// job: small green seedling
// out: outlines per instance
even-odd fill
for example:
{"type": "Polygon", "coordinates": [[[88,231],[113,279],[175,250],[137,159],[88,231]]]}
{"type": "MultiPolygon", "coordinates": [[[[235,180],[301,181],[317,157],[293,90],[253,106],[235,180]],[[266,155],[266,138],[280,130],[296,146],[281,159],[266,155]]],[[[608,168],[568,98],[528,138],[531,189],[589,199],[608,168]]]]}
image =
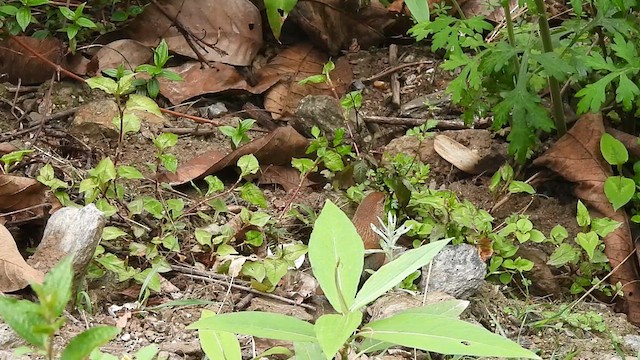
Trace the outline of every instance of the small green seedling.
{"type": "Polygon", "coordinates": [[[513,342],[478,326],[457,319],[469,302],[452,300],[406,310],[388,318],[362,324],[364,307],[393,288],[415,271],[428,264],[432,259],[451,239],[441,240],[407,251],[375,272],[358,291],[358,286],[363,268],[365,251],[362,240],[350,220],[336,205],[327,201],[316,222],[309,243],[309,257],[314,275],[336,314],[324,314],[313,324],[293,317],[275,313],[252,311],[229,313],[202,318],[187,328],[213,332],[212,340],[225,336],[224,341],[207,341],[201,343],[203,347],[215,346],[218,359],[239,360],[237,338],[225,334],[240,334],[293,342],[296,356],[312,360],[329,360],[339,353],[344,359],[351,348],[362,354],[379,351],[395,344],[437,353],[539,359],[537,355],[513,342]]]}
{"type": "Polygon", "coordinates": [[[13,165],[18,163],[23,160],[24,156],[33,152],[33,150],[20,150],[11,152],[0,157],[0,163],[2,163],[2,169],[5,174],[9,172],[10,169],[13,165]]]}
{"type": "MultiPolygon", "coordinates": [[[[636,186],[634,180],[621,175],[616,176],[608,176],[604,185],[604,191],[606,196],[616,211],[629,202],[633,197],[636,191],[636,186]]],[[[629,159],[628,151],[623,144],[608,133],[604,133],[601,138],[600,143],[600,149],[605,160],[612,166],[616,167],[619,174],[622,174],[622,167],[629,159]]]]}
{"type": "Polygon", "coordinates": [[[239,146],[249,142],[250,140],[247,134],[249,130],[251,130],[256,121],[257,120],[251,119],[246,119],[240,120],[239,118],[237,127],[227,125],[219,127],[220,132],[231,139],[232,147],[234,149],[238,148],[239,146]]]}
{"type": "Polygon", "coordinates": [[[165,40],[163,39],[154,50],[153,59],[153,65],[147,64],[139,65],[135,70],[140,73],[145,73],[149,76],[149,80],[141,79],[136,79],[133,84],[153,99],[156,99],[160,90],[159,78],[165,78],[171,81],[182,81],[182,78],[174,72],[164,68],[167,62],[170,58],[168,46],[165,40]]]}
{"type": "Polygon", "coordinates": [[[84,359],[100,346],[114,338],[121,330],[112,326],[96,326],[84,331],[73,338],[68,342],[60,354],[56,354],[54,347],[54,337],[57,331],[63,326],[65,319],[62,314],[72,295],[72,283],[73,279],[72,258],[68,257],[62,261],[47,274],[42,284],[32,283],[31,286],[40,301],[36,303],[26,300],[19,300],[5,296],[0,297],[0,316],[17,334],[29,343],[30,348],[21,348],[19,352],[23,354],[31,353],[42,356],[49,360],[59,358],[63,360],[80,360],[84,359]]]}

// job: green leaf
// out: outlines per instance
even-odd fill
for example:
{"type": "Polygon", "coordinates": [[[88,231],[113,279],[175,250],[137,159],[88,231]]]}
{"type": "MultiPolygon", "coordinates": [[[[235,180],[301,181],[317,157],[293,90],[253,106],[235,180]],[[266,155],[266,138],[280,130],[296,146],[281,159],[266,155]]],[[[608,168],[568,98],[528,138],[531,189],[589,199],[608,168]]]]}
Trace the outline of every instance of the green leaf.
{"type": "Polygon", "coordinates": [[[411,312],[407,313],[404,312],[391,317],[369,323],[359,334],[360,336],[413,348],[445,354],[497,357],[540,359],[536,354],[505,338],[489,331],[482,327],[449,317],[411,312]]]}
{"type": "Polygon", "coordinates": [[[429,314],[444,317],[456,318],[469,306],[469,301],[463,300],[459,300],[455,299],[451,300],[442,301],[413,308],[405,310],[403,313],[412,313],[429,314]]]}
{"type": "Polygon", "coordinates": [[[574,264],[578,262],[580,258],[580,254],[578,250],[574,247],[566,243],[563,243],[551,254],[547,263],[548,265],[556,267],[560,267],[568,263],[574,264]]]}
{"type": "Polygon", "coordinates": [[[262,208],[267,208],[267,203],[263,193],[259,188],[259,187],[252,183],[245,183],[240,189],[240,194],[241,198],[253,204],[262,208]]]}
{"type": "Polygon", "coordinates": [[[426,1],[416,0],[405,0],[405,4],[406,4],[410,11],[412,16],[417,23],[430,21],[430,11],[428,3],[426,1]]]}
{"type": "Polygon", "coordinates": [[[152,113],[158,116],[162,116],[160,109],[157,104],[154,100],[148,97],[136,94],[131,94],[126,104],[126,108],[129,110],[140,110],[152,113]]]}
{"type": "Polygon", "coordinates": [[[95,326],[83,332],[71,339],[63,351],[61,356],[61,360],[82,360],[89,356],[93,350],[113,339],[120,331],[117,327],[109,326],[95,326]]]}
{"type": "Polygon", "coordinates": [[[350,311],[356,311],[379,297],[391,289],[416,270],[428,264],[433,258],[451,239],[446,239],[427,244],[419,248],[406,251],[395,260],[389,263],[384,265],[367,280],[358,293],[355,300],[350,307],[350,311]]]}
{"type": "Polygon", "coordinates": [[[280,38],[281,29],[284,22],[297,3],[298,0],[265,0],[264,3],[266,11],[268,21],[273,34],[276,39],[280,38]]]}
{"type": "Polygon", "coordinates": [[[303,79],[299,81],[299,85],[305,85],[309,83],[316,84],[323,83],[327,81],[327,77],[325,75],[321,74],[316,74],[318,75],[313,75],[303,79]]]}
{"type": "Polygon", "coordinates": [[[589,226],[591,223],[591,219],[588,210],[585,205],[580,201],[582,200],[578,200],[577,205],[577,212],[576,219],[579,226],[584,228],[585,227],[589,226]]]}
{"type": "MultiPolygon", "coordinates": [[[[198,332],[201,346],[204,353],[209,359],[232,360],[238,360],[242,359],[240,344],[235,334],[228,332],[221,332],[205,329],[199,329],[198,332]]],[[[202,312],[200,319],[210,318],[217,315],[212,311],[204,309],[202,312]]]]}
{"type": "Polygon", "coordinates": [[[257,247],[261,246],[263,244],[264,240],[264,235],[262,232],[254,230],[248,230],[245,235],[246,239],[246,243],[252,246],[257,247]]]}
{"type": "Polygon", "coordinates": [[[187,329],[201,329],[234,333],[270,339],[289,341],[316,342],[313,325],[293,317],[275,313],[247,311],[242,312],[226,313],[207,318],[203,318],[188,326],[187,329]]]}
{"type": "Polygon", "coordinates": [[[616,102],[621,103],[624,111],[630,111],[637,96],[640,95],[640,90],[636,84],[628,78],[625,73],[621,73],[619,79],[619,83],[616,89],[616,102]]]}
{"type": "Polygon", "coordinates": [[[118,167],[117,172],[119,177],[126,179],[144,179],[144,177],[141,172],[136,169],[135,167],[126,165],[122,165],[118,167]]]}
{"type": "Polygon", "coordinates": [[[550,233],[550,237],[557,243],[561,242],[568,237],[568,231],[561,225],[556,225],[551,231],[550,233]]]}
{"type": "Polygon", "coordinates": [[[203,229],[196,229],[195,232],[195,237],[198,242],[202,245],[207,245],[211,246],[212,244],[212,235],[210,232],[203,229]]]}
{"type": "Polygon", "coordinates": [[[116,239],[127,235],[128,234],[119,228],[114,226],[108,226],[103,228],[102,239],[107,241],[116,239]]]}
{"type": "Polygon", "coordinates": [[[138,350],[135,354],[135,360],[153,360],[158,352],[159,352],[159,348],[156,344],[152,344],[144,347],[138,350]]]}
{"type": "Polygon", "coordinates": [[[173,173],[175,173],[177,170],[178,165],[178,161],[175,155],[169,154],[163,154],[159,156],[159,158],[163,166],[169,171],[173,173]]]}
{"type": "Polygon", "coordinates": [[[69,256],[62,260],[46,275],[42,286],[32,286],[38,297],[42,306],[46,308],[51,317],[56,318],[60,316],[69,301],[71,297],[73,276],[72,265],[73,258],[69,256]]]}
{"type": "Polygon", "coordinates": [[[594,218],[591,223],[591,230],[596,232],[602,239],[620,227],[623,223],[607,218],[594,218]]]}
{"type": "Polygon", "coordinates": [[[157,137],[153,140],[154,144],[159,150],[163,151],[167,149],[176,145],[178,140],[178,136],[176,134],[170,133],[163,133],[157,137]]]}
{"type": "Polygon", "coordinates": [[[293,158],[291,162],[292,166],[297,170],[303,175],[304,175],[313,170],[318,169],[315,167],[315,163],[313,160],[305,158],[293,158]]]}
{"type": "Polygon", "coordinates": [[[96,28],[97,26],[93,21],[86,17],[81,17],[76,20],[76,24],[84,28],[96,28]]]}
{"type": "Polygon", "coordinates": [[[69,20],[74,21],[75,19],[75,14],[72,10],[65,6],[62,6],[58,8],[58,9],[63,16],[69,20]]]}
{"type": "Polygon", "coordinates": [[[621,176],[611,176],[613,177],[608,177],[604,184],[604,191],[607,198],[611,203],[616,211],[626,204],[632,199],[635,192],[635,182],[631,179],[621,176]]]}
{"type": "MultiPolygon", "coordinates": [[[[283,346],[274,346],[265,351],[254,358],[251,360],[257,360],[268,359],[271,357],[269,356],[278,355],[283,355],[288,357],[289,358],[293,356],[293,353],[287,348],[283,346]]],[[[314,344],[317,346],[319,345],[315,343],[311,343],[309,344],[314,344]]]]}
{"type": "Polygon", "coordinates": [[[326,314],[321,316],[316,322],[314,326],[316,337],[325,355],[327,360],[333,359],[338,350],[345,345],[347,341],[362,322],[362,312],[358,311],[345,314],[326,314]]]}
{"type": "Polygon", "coordinates": [[[592,231],[588,233],[579,233],[576,237],[576,243],[582,247],[588,255],[590,260],[592,260],[594,256],[594,253],[597,247],[601,242],[598,236],[595,232],[592,231]]]}
{"type": "Polygon", "coordinates": [[[112,122],[117,130],[119,130],[122,123],[122,130],[124,134],[140,132],[141,124],[140,118],[136,114],[126,110],[125,111],[121,122],[119,117],[114,117],[112,122]]]}
{"type": "Polygon", "coordinates": [[[102,90],[108,94],[115,94],[117,90],[118,86],[114,80],[110,78],[99,76],[101,77],[93,77],[85,80],[87,84],[88,84],[90,88],[94,89],[98,89],[102,90]]]}
{"type": "Polygon", "coordinates": [[[577,105],[579,114],[582,114],[590,111],[593,112],[599,112],[606,99],[607,88],[614,79],[620,75],[617,73],[610,73],[594,83],[590,83],[576,93],[575,97],[581,98],[577,105]]]}
{"type": "Polygon", "coordinates": [[[610,165],[619,166],[624,165],[629,159],[628,152],[626,148],[623,143],[618,140],[611,135],[604,132],[600,140],[600,149],[604,158],[610,165]]]}
{"type": "Polygon", "coordinates": [[[247,176],[251,174],[256,174],[259,169],[259,163],[255,155],[251,154],[247,154],[239,158],[237,162],[237,166],[241,169],[241,177],[247,176]]]}
{"type": "Polygon", "coordinates": [[[331,171],[336,172],[344,170],[344,165],[341,155],[334,151],[330,150],[322,155],[322,160],[325,166],[331,171]]]}
{"type": "Polygon", "coordinates": [[[320,360],[325,358],[319,343],[313,342],[294,342],[295,360],[320,360]]]}
{"type": "Polygon", "coordinates": [[[31,9],[30,8],[25,6],[18,9],[15,16],[18,24],[24,33],[31,21],[32,17],[31,9]]]}
{"type": "Polygon", "coordinates": [[[351,220],[331,201],[327,200],[314,225],[309,242],[309,258],[314,275],[328,300],[336,311],[343,313],[347,313],[355,298],[358,285],[363,268],[364,258],[364,245],[351,220]]]}
{"type": "Polygon", "coordinates": [[[533,196],[536,192],[534,188],[529,184],[522,181],[516,181],[514,180],[509,184],[508,189],[510,193],[527,193],[533,196]]]}
{"type": "Polygon", "coordinates": [[[3,295],[0,298],[0,316],[4,322],[8,324],[19,336],[30,344],[42,350],[46,348],[48,334],[44,332],[36,332],[37,327],[47,323],[47,321],[42,314],[41,308],[38,304],[25,300],[18,300],[14,298],[10,298],[3,295]]]}
{"type": "Polygon", "coordinates": [[[205,196],[208,196],[217,192],[224,190],[224,184],[217,176],[209,175],[204,178],[204,179],[207,184],[208,187],[205,196]]]}

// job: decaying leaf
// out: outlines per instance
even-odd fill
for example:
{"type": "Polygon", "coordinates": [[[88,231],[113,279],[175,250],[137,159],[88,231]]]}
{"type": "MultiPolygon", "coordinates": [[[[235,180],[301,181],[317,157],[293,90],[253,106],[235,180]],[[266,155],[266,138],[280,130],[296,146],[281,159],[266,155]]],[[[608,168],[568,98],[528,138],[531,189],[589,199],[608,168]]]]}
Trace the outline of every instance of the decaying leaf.
{"type": "Polygon", "coordinates": [[[149,63],[153,55],[152,49],[148,46],[144,45],[137,41],[129,39],[120,39],[103,46],[92,58],[88,69],[93,73],[99,74],[102,71],[108,69],[116,69],[121,63],[126,70],[134,71],[137,66],[142,64],[149,63]]]}
{"type": "Polygon", "coordinates": [[[232,66],[221,63],[214,63],[207,67],[201,68],[200,62],[188,62],[178,67],[167,69],[175,72],[181,76],[184,81],[169,81],[163,78],[159,79],[161,92],[172,104],[178,104],[190,98],[206,94],[211,94],[226,91],[242,91],[254,94],[261,94],[278,82],[280,76],[275,74],[270,76],[264,77],[254,86],[250,85],[242,75],[232,66]]]}
{"type": "Polygon", "coordinates": [[[265,93],[264,108],[272,113],[273,119],[278,119],[284,116],[294,114],[300,100],[307,95],[317,95],[342,96],[352,81],[353,75],[351,67],[346,58],[339,58],[335,61],[335,70],[329,73],[335,89],[335,94],[329,85],[325,82],[316,84],[308,83],[300,86],[299,81],[315,75],[321,74],[325,63],[329,60],[329,57],[309,44],[300,44],[287,49],[277,55],[261,72],[261,76],[266,77],[278,75],[282,80],[265,93]]]}
{"type": "Polygon", "coordinates": [[[385,39],[384,30],[395,22],[395,16],[377,0],[366,2],[348,0],[315,0],[313,1],[299,1],[290,16],[291,20],[297,23],[306,33],[316,45],[326,50],[333,55],[337,55],[340,50],[348,49],[354,38],[360,46],[366,48],[380,43],[385,39]]]}
{"type": "Polygon", "coordinates": [[[226,155],[214,150],[207,152],[188,161],[179,167],[175,173],[164,173],[160,175],[158,180],[162,182],[166,182],[172,185],[177,185],[184,184],[221,170],[229,166],[234,166],[239,158],[244,155],[251,154],[255,155],[261,165],[282,165],[289,164],[292,157],[299,157],[303,156],[308,143],[307,139],[297,133],[292,127],[288,126],[278,128],[272,132],[245,145],[226,155]]]}
{"type": "MultiPolygon", "coordinates": [[[[282,186],[287,193],[297,188],[300,183],[300,172],[293,168],[284,166],[272,165],[267,166],[262,166],[261,169],[258,184],[277,184],[282,186]]],[[[305,178],[301,186],[304,188],[317,184],[305,178]]]]}
{"type": "Polygon", "coordinates": [[[204,59],[233,65],[246,66],[250,64],[262,45],[262,21],[259,10],[248,0],[160,0],[149,5],[142,14],[137,17],[131,25],[128,32],[130,38],[138,41],[148,46],[156,46],[163,37],[167,41],[170,51],[195,59],[199,59],[193,48],[197,50],[204,59]],[[188,40],[183,36],[190,33],[188,40]]]}
{"type": "MultiPolygon", "coordinates": [[[[7,78],[2,78],[0,81],[8,81],[15,84],[20,80],[22,84],[38,84],[51,79],[52,75],[56,73],[56,69],[50,66],[42,60],[28,52],[12,37],[0,40],[0,74],[6,74],[7,78]]],[[[38,39],[26,36],[20,36],[15,38],[55,64],[61,64],[65,51],[65,47],[61,40],[51,37],[44,39],[38,39]]]]}
{"type": "Polygon", "coordinates": [[[629,322],[640,325],[640,285],[638,273],[638,256],[633,256],[624,261],[636,248],[631,232],[627,215],[623,210],[615,211],[604,193],[604,182],[612,173],[610,166],[601,156],[599,143],[604,131],[604,127],[601,114],[586,114],[580,118],[572,128],[546,152],[540,157],[534,161],[535,165],[544,166],[554,171],[566,180],[577,184],[574,193],[580,199],[591,209],[609,218],[622,223],[619,228],[604,238],[605,252],[613,269],[621,265],[610,277],[610,283],[620,282],[623,286],[625,306],[629,322]]]}
{"type": "MultiPolygon", "coordinates": [[[[363,242],[366,249],[380,249],[380,237],[371,229],[371,224],[380,227],[379,219],[385,219],[384,207],[386,198],[385,193],[379,192],[372,192],[365,197],[358,207],[352,219],[354,225],[363,242]]],[[[386,258],[384,253],[375,253],[367,256],[365,260],[365,268],[376,270],[382,266],[386,258]]]]}
{"type": "Polygon", "coordinates": [[[44,278],[44,274],[34,269],[25,262],[19,251],[11,234],[4,225],[0,224],[0,292],[10,292],[19,290],[24,288],[31,282],[41,283],[44,278]]]}
{"type": "Polygon", "coordinates": [[[0,175],[0,217],[2,217],[2,213],[13,212],[24,210],[23,212],[12,215],[12,221],[17,221],[24,219],[40,218],[44,216],[46,210],[54,210],[60,208],[60,203],[53,197],[49,195],[47,187],[35,180],[30,178],[8,175],[0,175]]]}

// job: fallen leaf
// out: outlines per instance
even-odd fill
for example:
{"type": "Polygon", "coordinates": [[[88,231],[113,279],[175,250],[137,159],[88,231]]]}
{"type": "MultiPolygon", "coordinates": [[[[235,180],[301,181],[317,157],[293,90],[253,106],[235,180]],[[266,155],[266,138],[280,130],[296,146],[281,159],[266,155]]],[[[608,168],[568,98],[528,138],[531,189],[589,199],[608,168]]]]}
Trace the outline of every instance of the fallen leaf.
{"type": "Polygon", "coordinates": [[[13,145],[12,144],[7,142],[2,142],[4,143],[0,143],[0,156],[6,155],[7,154],[18,150],[18,148],[13,145]]]}
{"type": "Polygon", "coordinates": [[[616,271],[611,274],[610,283],[614,284],[620,282],[623,286],[625,307],[629,321],[640,326],[640,285],[638,273],[638,255],[625,260],[636,248],[631,232],[627,215],[623,210],[615,211],[604,193],[604,183],[607,177],[613,174],[611,168],[601,155],[599,143],[604,131],[604,127],[601,114],[586,114],[579,119],[573,127],[546,152],[540,157],[534,161],[534,165],[546,167],[560,175],[566,180],[577,184],[574,193],[580,199],[591,209],[609,218],[622,223],[620,227],[603,239],[605,246],[605,253],[609,260],[612,268],[618,267],[616,271]]]}
{"type": "Polygon", "coordinates": [[[163,37],[168,45],[170,50],[181,55],[200,60],[191,45],[208,61],[215,61],[233,65],[244,66],[249,65],[263,44],[262,33],[262,21],[259,10],[248,0],[164,0],[149,4],[141,15],[137,16],[127,31],[130,38],[138,41],[145,45],[155,47],[163,37]],[[188,41],[180,30],[180,25],[186,32],[191,34],[188,41]]]}
{"type": "MultiPolygon", "coordinates": [[[[30,53],[24,48],[12,37],[0,40],[0,74],[5,74],[7,78],[2,77],[0,81],[8,81],[16,85],[20,80],[23,85],[30,84],[38,84],[48,80],[56,73],[56,69],[34,55],[30,53]]],[[[61,64],[64,58],[65,48],[64,43],[55,38],[51,37],[44,39],[38,39],[26,36],[17,36],[16,39],[55,64],[61,64]]]]}
{"type": "Polygon", "coordinates": [[[295,22],[311,38],[313,43],[326,50],[332,55],[336,55],[342,50],[348,49],[355,38],[360,47],[367,48],[382,43],[385,38],[384,30],[395,23],[396,17],[377,0],[372,0],[362,7],[360,1],[331,0],[315,0],[311,1],[303,0],[298,2],[296,6],[290,15],[291,20],[295,22]]]}
{"type": "Polygon", "coordinates": [[[134,71],[138,65],[149,63],[153,56],[153,52],[151,48],[137,41],[129,39],[120,39],[103,46],[92,58],[88,69],[93,73],[98,74],[107,69],[115,69],[122,64],[126,70],[134,71]]]}
{"type": "Polygon", "coordinates": [[[176,72],[182,77],[183,81],[170,81],[163,78],[159,78],[160,86],[160,92],[173,104],[179,104],[190,98],[207,94],[213,94],[225,91],[235,90],[255,94],[260,94],[264,92],[275,84],[280,80],[280,76],[275,74],[267,77],[263,77],[255,86],[250,85],[244,77],[237,71],[235,67],[221,63],[214,63],[207,67],[201,68],[200,62],[188,62],[180,66],[166,69],[176,72]]]}
{"type": "Polygon", "coordinates": [[[170,173],[166,172],[159,175],[158,180],[162,182],[166,182],[172,185],[181,185],[217,172],[229,166],[235,166],[237,161],[241,156],[249,154],[255,155],[261,165],[279,165],[290,164],[291,158],[304,156],[308,140],[298,133],[290,126],[278,128],[270,133],[247,144],[226,155],[224,155],[216,150],[209,151],[190,160],[180,166],[175,173],[170,173]]]}
{"type": "MultiPolygon", "coordinates": [[[[365,197],[359,205],[352,219],[354,225],[364,244],[365,249],[380,249],[380,237],[371,229],[371,224],[380,227],[381,225],[378,219],[385,219],[384,207],[386,198],[385,194],[381,192],[372,192],[365,197]]],[[[370,269],[377,270],[384,264],[386,257],[384,253],[374,253],[365,257],[365,269],[370,269]]]]}
{"type": "MultiPolygon", "coordinates": [[[[293,168],[284,166],[272,165],[261,167],[260,176],[258,182],[259,185],[268,184],[277,184],[283,187],[283,188],[287,193],[297,188],[300,184],[300,172],[293,168]]],[[[302,188],[310,187],[316,184],[315,182],[311,181],[307,178],[305,178],[302,184],[302,188]]]]}
{"type": "Polygon", "coordinates": [[[11,234],[4,225],[0,224],[0,292],[10,292],[19,290],[24,288],[31,282],[42,283],[44,277],[43,273],[34,269],[25,262],[19,251],[11,234]]]}
{"type": "Polygon", "coordinates": [[[3,213],[24,210],[24,212],[12,215],[11,221],[15,222],[21,219],[28,219],[44,217],[44,209],[51,210],[55,210],[61,207],[60,203],[53,197],[49,195],[48,187],[33,179],[23,177],[8,175],[0,175],[0,218],[3,213]]]}
{"type": "Polygon", "coordinates": [[[330,86],[324,82],[318,84],[308,83],[300,86],[299,82],[311,76],[321,74],[325,63],[329,60],[328,55],[318,50],[314,49],[312,45],[307,43],[293,46],[281,52],[262,70],[260,75],[264,77],[279,76],[282,80],[265,93],[264,108],[271,113],[273,118],[277,119],[294,114],[301,99],[308,95],[327,95],[340,97],[345,93],[353,78],[352,69],[347,59],[343,57],[335,60],[335,68],[330,74],[336,93],[335,95],[330,86]]]}
{"type": "Polygon", "coordinates": [[[479,166],[481,159],[479,155],[475,152],[466,147],[455,140],[445,135],[436,135],[434,139],[434,149],[442,158],[461,170],[469,174],[479,174],[483,172],[483,169],[479,166]]]}

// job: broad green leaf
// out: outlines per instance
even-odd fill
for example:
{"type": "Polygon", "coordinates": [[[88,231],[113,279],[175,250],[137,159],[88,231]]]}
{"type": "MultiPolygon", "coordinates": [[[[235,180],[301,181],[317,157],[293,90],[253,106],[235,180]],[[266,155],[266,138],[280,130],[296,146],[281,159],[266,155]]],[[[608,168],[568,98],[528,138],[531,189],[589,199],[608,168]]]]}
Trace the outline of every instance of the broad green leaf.
{"type": "Polygon", "coordinates": [[[122,120],[117,116],[112,119],[112,122],[116,129],[120,130],[122,126],[122,131],[124,134],[135,133],[139,132],[141,127],[141,122],[139,117],[134,113],[130,111],[126,110],[123,115],[122,120]]]}
{"type": "Polygon", "coordinates": [[[32,286],[40,301],[42,306],[46,308],[51,317],[57,317],[61,315],[71,297],[73,276],[72,263],[73,259],[70,255],[62,260],[46,275],[42,286],[32,286]]]}
{"type": "Polygon", "coordinates": [[[178,161],[176,156],[172,154],[163,154],[158,157],[165,168],[172,173],[174,173],[177,171],[178,161]]]}
{"type": "Polygon", "coordinates": [[[345,167],[341,157],[337,152],[333,151],[328,151],[322,156],[322,160],[325,166],[330,170],[334,172],[342,171],[345,167]]]}
{"type": "Polygon", "coordinates": [[[69,20],[74,21],[75,19],[75,13],[67,7],[65,6],[60,6],[62,7],[58,7],[58,9],[63,16],[69,20]]]}
{"type": "MultiPolygon", "coordinates": [[[[201,346],[204,353],[209,359],[232,360],[241,360],[242,358],[241,350],[239,342],[235,334],[228,332],[222,332],[204,329],[199,329],[198,332],[201,346]]],[[[215,317],[217,315],[212,311],[204,309],[202,312],[200,319],[215,317]]]]}
{"type": "Polygon", "coordinates": [[[281,29],[284,22],[297,3],[298,0],[265,0],[264,5],[266,9],[267,18],[271,29],[273,34],[276,39],[280,38],[281,29]]]}
{"type": "Polygon", "coordinates": [[[598,236],[595,232],[592,231],[588,233],[581,233],[577,234],[576,239],[576,243],[582,247],[588,255],[590,260],[592,260],[594,256],[594,253],[597,247],[601,242],[598,236]]]}
{"type": "Polygon", "coordinates": [[[406,251],[395,260],[390,263],[384,265],[367,280],[358,293],[355,300],[351,305],[349,309],[352,311],[356,311],[379,297],[394,287],[410,274],[431,262],[432,258],[452,239],[446,239],[430,243],[419,248],[406,251]]]}
{"type": "Polygon", "coordinates": [[[103,228],[102,237],[103,240],[113,240],[127,235],[128,234],[119,228],[114,226],[107,226],[103,228]]]}
{"type": "Polygon", "coordinates": [[[357,311],[344,314],[326,314],[321,316],[316,322],[314,326],[316,337],[325,355],[327,360],[333,359],[338,350],[343,346],[362,322],[362,312],[357,311]]]}
{"type": "Polygon", "coordinates": [[[153,141],[155,146],[160,150],[165,150],[176,145],[178,140],[178,136],[176,134],[170,133],[164,133],[156,137],[153,141]]]}
{"type": "Polygon", "coordinates": [[[263,193],[262,192],[259,187],[252,183],[248,182],[239,188],[241,198],[253,204],[262,208],[267,208],[267,203],[263,193]]]}
{"type": "Polygon", "coordinates": [[[259,169],[259,163],[256,157],[252,154],[247,154],[249,155],[244,155],[237,160],[237,165],[241,170],[241,177],[247,176],[251,174],[256,174],[259,169]]]}
{"type": "Polygon", "coordinates": [[[204,178],[204,179],[207,184],[208,187],[205,196],[208,196],[217,192],[224,190],[224,184],[217,176],[209,175],[204,178]]]}
{"type": "Polygon", "coordinates": [[[580,257],[580,252],[574,247],[566,243],[563,243],[551,254],[547,263],[549,266],[559,267],[569,263],[576,264],[580,257]]]}
{"type": "Polygon", "coordinates": [[[603,238],[620,227],[622,223],[608,218],[594,218],[591,223],[591,230],[595,231],[601,238],[603,238]]]}
{"type": "Polygon", "coordinates": [[[88,18],[84,17],[81,17],[76,20],[76,24],[82,27],[87,28],[96,28],[97,26],[93,21],[88,18]]]}
{"type": "Polygon", "coordinates": [[[156,344],[152,344],[139,349],[135,354],[135,360],[153,360],[158,352],[159,352],[159,348],[156,344]]]}
{"type": "Polygon", "coordinates": [[[358,334],[364,337],[397,344],[411,348],[415,348],[445,354],[518,358],[539,359],[541,358],[530,351],[523,348],[516,343],[489,331],[482,327],[449,317],[411,312],[409,313],[401,313],[391,317],[373,322],[368,325],[358,334]]]}
{"type": "Polygon", "coordinates": [[[117,172],[119,177],[126,179],[144,179],[144,177],[141,172],[134,167],[126,165],[122,165],[118,167],[117,172]]]}
{"type": "Polygon", "coordinates": [[[41,313],[41,308],[38,304],[25,300],[19,300],[2,295],[0,298],[0,316],[4,322],[8,324],[20,337],[39,349],[45,349],[47,341],[47,334],[34,331],[37,327],[48,322],[41,313]]]}
{"type": "Polygon", "coordinates": [[[313,325],[293,317],[275,313],[247,311],[242,312],[228,313],[217,315],[213,317],[200,319],[186,328],[189,329],[205,329],[259,337],[263,338],[288,341],[315,342],[316,340],[313,325]]]}
{"type": "Polygon", "coordinates": [[[413,308],[403,311],[403,313],[411,313],[430,314],[438,316],[456,318],[468,307],[470,301],[462,300],[456,300],[449,300],[437,302],[432,304],[424,305],[419,307],[413,308]]]}
{"type": "Polygon", "coordinates": [[[604,185],[604,191],[607,198],[611,203],[616,211],[626,204],[632,199],[635,192],[635,182],[631,179],[621,176],[612,176],[607,178],[604,185]]]}
{"type": "Polygon", "coordinates": [[[629,159],[628,151],[622,142],[621,142],[608,133],[603,133],[603,134],[600,140],[600,149],[605,160],[610,164],[615,166],[618,165],[624,165],[629,159]]]}
{"type": "Polygon", "coordinates": [[[364,245],[351,220],[331,201],[327,200],[315,223],[309,242],[309,258],[314,275],[328,300],[336,311],[346,314],[354,301],[364,262],[364,245]]]}
{"type": "Polygon", "coordinates": [[[162,116],[160,109],[157,104],[154,100],[148,97],[136,94],[131,94],[126,104],[126,108],[129,110],[140,110],[149,112],[154,114],[158,116],[162,116]]]}
{"type": "MultiPolygon", "coordinates": [[[[284,355],[288,357],[292,357],[293,353],[288,348],[281,346],[275,346],[265,351],[254,358],[251,360],[261,360],[265,358],[269,359],[271,355],[284,355]]],[[[313,344],[317,345],[319,344],[311,343],[313,344]]]]}
{"type": "Polygon", "coordinates": [[[249,221],[250,224],[258,227],[262,227],[266,225],[272,217],[266,213],[257,211],[259,212],[253,212],[249,221]]]}
{"type": "Polygon", "coordinates": [[[429,3],[425,1],[419,0],[405,0],[405,3],[409,9],[414,20],[419,23],[422,22],[426,22],[430,21],[430,14],[429,3]]]}
{"type": "Polygon", "coordinates": [[[93,89],[99,89],[109,94],[114,94],[117,90],[117,83],[113,79],[99,76],[100,77],[94,77],[86,79],[86,83],[93,89]]]}
{"type": "Polygon", "coordinates": [[[32,15],[30,7],[24,6],[23,7],[19,8],[15,15],[17,23],[19,25],[23,32],[26,31],[26,30],[32,19],[32,15]]]}
{"type": "Polygon", "coordinates": [[[295,360],[321,360],[325,358],[325,356],[321,348],[320,344],[313,342],[294,342],[295,360]]]}
{"type": "Polygon", "coordinates": [[[61,356],[61,360],[82,360],[89,356],[93,350],[113,339],[120,331],[117,327],[109,326],[95,326],[83,332],[71,339],[63,351],[61,356]]]}
{"type": "Polygon", "coordinates": [[[535,189],[529,184],[522,181],[513,181],[509,184],[508,189],[510,193],[527,193],[533,195],[536,193],[535,189]]]}

